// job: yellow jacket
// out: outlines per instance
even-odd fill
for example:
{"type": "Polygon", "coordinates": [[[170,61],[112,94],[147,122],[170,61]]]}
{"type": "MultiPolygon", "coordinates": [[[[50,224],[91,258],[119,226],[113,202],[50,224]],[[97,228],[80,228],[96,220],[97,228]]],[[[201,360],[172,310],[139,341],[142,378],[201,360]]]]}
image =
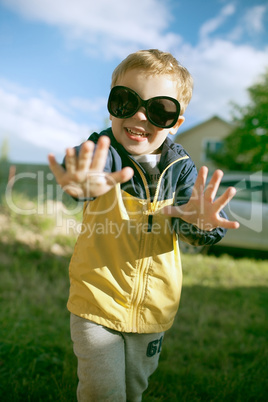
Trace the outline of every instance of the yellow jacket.
{"type": "MultiPolygon", "coordinates": [[[[184,202],[190,195],[190,185],[195,181],[196,171],[192,161],[181,147],[167,139],[164,145],[160,162],[161,174],[154,197],[150,195],[146,174],[141,167],[113,138],[112,134],[109,130],[101,134],[109,135],[112,141],[105,171],[117,170],[127,165],[133,167],[135,173],[131,181],[122,185],[118,185],[106,194],[90,201],[85,201],[82,226],[69,267],[70,279],[70,293],[67,308],[74,314],[85,318],[112,329],[124,332],[153,333],[164,331],[171,327],[179,305],[182,281],[181,263],[178,242],[178,235],[174,229],[174,222],[158,213],[163,206],[184,202]]],[[[189,231],[189,237],[204,239],[204,234],[194,235],[189,231]]],[[[203,240],[211,243],[213,235],[211,231],[209,240],[203,240]]],[[[92,139],[97,141],[97,136],[93,135],[92,139]]]]}

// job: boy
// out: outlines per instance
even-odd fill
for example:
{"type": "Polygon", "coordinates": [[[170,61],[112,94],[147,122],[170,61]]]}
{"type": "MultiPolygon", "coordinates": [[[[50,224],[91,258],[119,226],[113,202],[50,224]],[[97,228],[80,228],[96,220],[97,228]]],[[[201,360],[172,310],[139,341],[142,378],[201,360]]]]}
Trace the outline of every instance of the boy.
{"type": "Polygon", "coordinates": [[[214,173],[206,190],[207,167],[201,168],[198,175],[191,159],[183,148],[169,139],[168,134],[175,134],[184,120],[183,114],[192,94],[192,77],[170,54],[154,50],[145,50],[129,55],[114,71],[108,105],[112,127],[99,134],[95,133],[84,144],[74,149],[67,149],[64,168],[58,164],[53,155],[49,155],[50,166],[58,182],[71,196],[84,200],[83,229],[78,238],[70,265],[70,290],[68,308],[71,313],[71,334],[78,363],[78,383],[77,395],[79,401],[141,401],[142,394],[148,385],[148,379],[157,366],[164,333],[172,325],[179,303],[181,287],[181,267],[177,236],[193,244],[211,244],[220,240],[227,228],[237,228],[239,223],[228,221],[221,210],[234,195],[235,191],[232,187],[214,201],[222,175],[221,170],[214,173]]]}

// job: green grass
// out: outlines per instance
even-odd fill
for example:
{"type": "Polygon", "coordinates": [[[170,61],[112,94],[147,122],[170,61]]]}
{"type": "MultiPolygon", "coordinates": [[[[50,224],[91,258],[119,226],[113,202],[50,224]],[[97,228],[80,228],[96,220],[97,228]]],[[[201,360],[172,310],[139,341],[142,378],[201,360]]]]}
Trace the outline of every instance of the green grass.
{"type": "MultiPolygon", "coordinates": [[[[268,371],[267,323],[268,301],[268,261],[245,258],[236,258],[226,255],[219,256],[183,255],[183,267],[184,275],[181,305],[172,329],[166,333],[158,370],[151,377],[149,387],[144,396],[144,402],[161,401],[244,401],[266,401],[268,389],[267,377],[268,371]]],[[[0,323],[0,400],[4,402],[29,401],[33,402],[50,401],[72,402],[76,400],[75,396],[77,383],[76,364],[69,333],[69,315],[66,309],[69,288],[68,265],[76,235],[65,236],[64,231],[54,230],[55,217],[44,215],[21,217],[11,212],[5,204],[0,209],[0,276],[0,323]],[[59,246],[61,252],[55,252],[55,243],[59,246]]]]}
{"type": "Polygon", "coordinates": [[[268,353],[267,340],[268,326],[267,322],[268,302],[267,286],[268,282],[268,267],[267,261],[257,261],[244,258],[235,260],[228,256],[217,257],[197,255],[198,256],[183,256],[184,265],[184,283],[181,304],[174,326],[166,335],[161,362],[158,370],[152,379],[156,384],[147,393],[149,401],[266,401],[268,388],[267,376],[268,372],[268,353]]]}
{"type": "Polygon", "coordinates": [[[74,206],[75,202],[66,194],[61,189],[57,184],[55,179],[48,165],[28,164],[12,164],[9,162],[0,161],[0,198],[7,197],[16,205],[18,198],[22,196],[29,200],[46,200],[48,199],[61,201],[68,206],[74,206]],[[8,186],[8,182],[10,173],[10,169],[15,169],[14,174],[14,180],[11,193],[10,192],[10,186],[8,186]]]}
{"type": "Polygon", "coordinates": [[[68,294],[67,267],[68,258],[61,258],[36,250],[30,250],[24,245],[14,243],[0,252],[13,256],[1,271],[1,322],[0,359],[0,376],[1,380],[0,395],[2,401],[43,401],[74,400],[75,384],[75,364],[70,346],[68,323],[68,314],[65,307],[68,294]]]}

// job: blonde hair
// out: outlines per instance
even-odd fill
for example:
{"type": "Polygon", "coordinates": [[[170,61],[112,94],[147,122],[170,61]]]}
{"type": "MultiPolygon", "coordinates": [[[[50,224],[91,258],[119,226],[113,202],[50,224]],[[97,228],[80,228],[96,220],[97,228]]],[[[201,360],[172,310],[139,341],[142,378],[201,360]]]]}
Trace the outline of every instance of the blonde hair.
{"type": "Polygon", "coordinates": [[[135,69],[141,69],[146,73],[151,75],[166,74],[171,76],[177,83],[178,91],[178,95],[177,99],[180,103],[181,107],[181,116],[185,111],[191,99],[193,88],[193,80],[188,70],[179,63],[170,53],[161,51],[156,49],[150,49],[148,50],[141,50],[129,55],[116,67],[112,75],[111,87],[114,87],[120,79],[128,70],[135,69]]]}

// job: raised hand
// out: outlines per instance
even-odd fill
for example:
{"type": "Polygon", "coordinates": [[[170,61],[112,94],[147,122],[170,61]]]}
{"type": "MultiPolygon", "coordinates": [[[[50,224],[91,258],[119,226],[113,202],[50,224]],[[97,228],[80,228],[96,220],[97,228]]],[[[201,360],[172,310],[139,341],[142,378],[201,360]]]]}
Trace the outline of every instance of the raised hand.
{"type": "Polygon", "coordinates": [[[236,189],[234,187],[230,187],[220,196],[217,199],[216,196],[223,174],[222,170],[216,170],[212,176],[207,188],[206,185],[208,170],[204,165],[199,171],[192,193],[192,196],[186,204],[179,206],[174,206],[164,207],[161,212],[168,216],[181,218],[181,219],[196,226],[200,229],[209,231],[217,227],[221,227],[227,229],[236,229],[239,227],[239,223],[235,221],[230,221],[220,216],[220,212],[233,197],[236,193],[236,189]]]}
{"type": "Polygon", "coordinates": [[[118,183],[123,183],[129,180],[133,175],[133,171],[130,167],[126,167],[119,171],[111,173],[104,173],[103,170],[104,169],[108,153],[110,142],[109,138],[105,136],[101,136],[98,141],[97,146],[95,151],[95,144],[91,141],[86,141],[81,147],[79,155],[77,157],[74,148],[69,148],[66,150],[65,165],[65,169],[59,164],[57,162],[53,154],[48,154],[49,165],[58,183],[63,189],[67,193],[76,198],[81,199],[103,195],[118,183]]]}

